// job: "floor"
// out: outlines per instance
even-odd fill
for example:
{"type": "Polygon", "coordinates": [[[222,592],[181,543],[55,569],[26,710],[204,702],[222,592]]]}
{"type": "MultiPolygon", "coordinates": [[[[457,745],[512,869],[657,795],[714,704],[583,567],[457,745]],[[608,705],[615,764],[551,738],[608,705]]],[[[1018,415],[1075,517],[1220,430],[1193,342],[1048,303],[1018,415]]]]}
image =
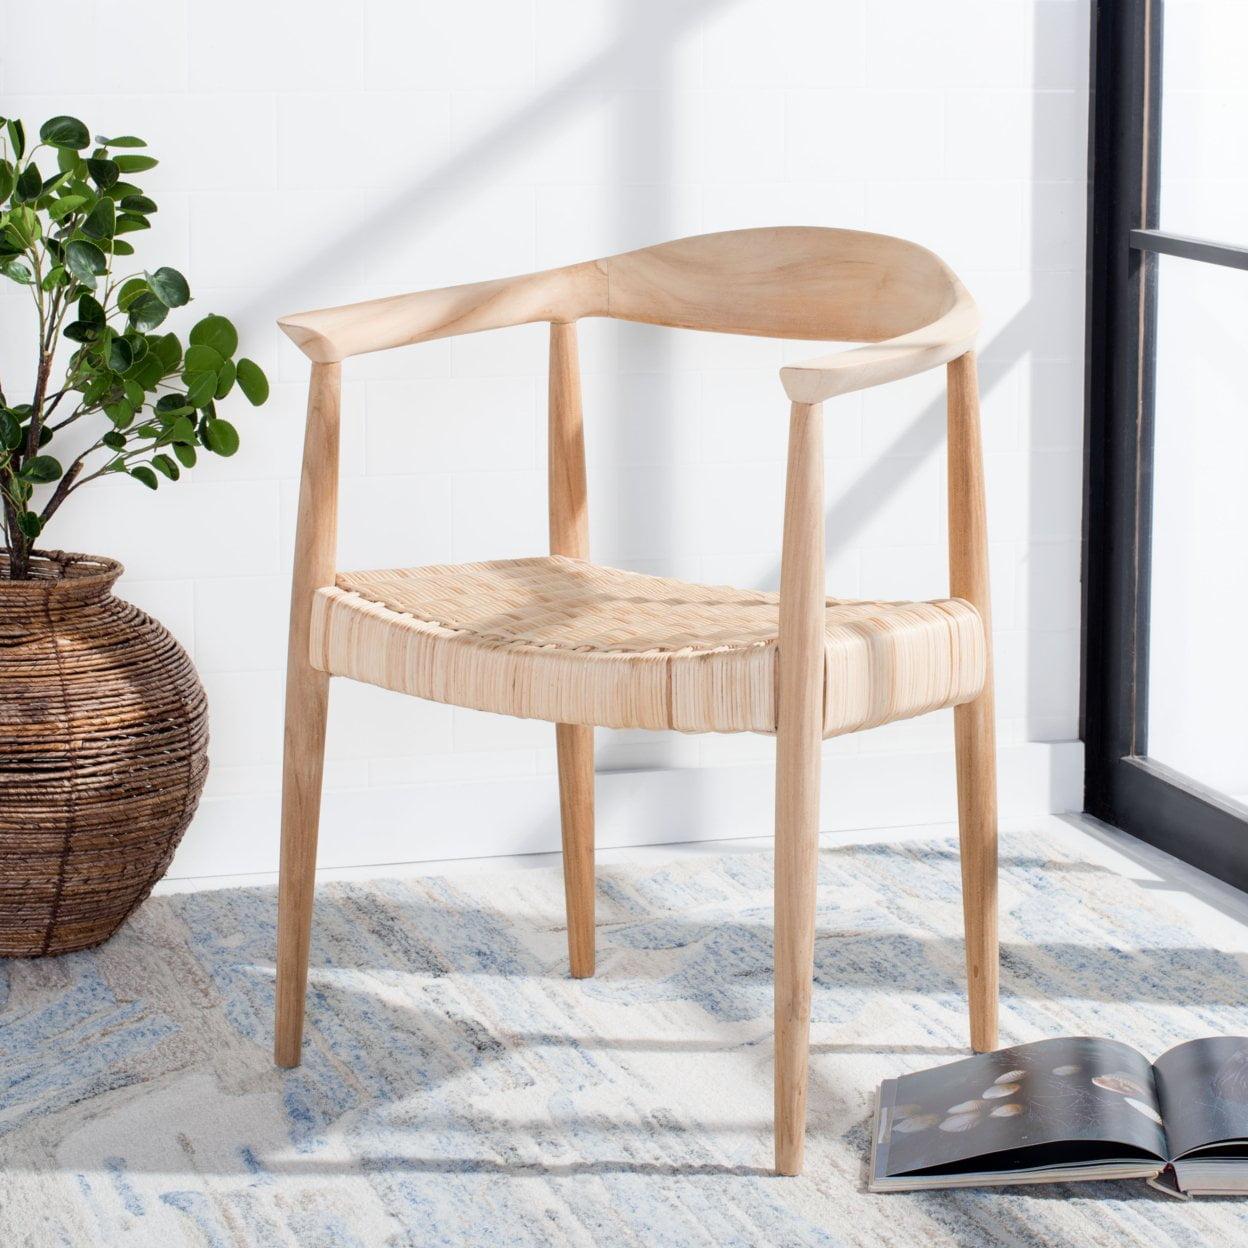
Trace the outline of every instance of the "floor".
{"type": "MultiPolygon", "coordinates": [[[[771,871],[769,838],[609,851],[600,855],[599,974],[592,981],[567,978],[558,856],[389,865],[325,872],[314,933],[313,984],[302,1066],[283,1073],[271,1065],[273,876],[169,882],[115,940],[88,954],[0,967],[0,1069],[0,1244],[33,1248],[84,1243],[302,1248],[304,1244],[422,1248],[433,1243],[541,1248],[721,1248],[781,1244],[788,1248],[1041,1248],[1077,1242],[1085,1248],[1175,1248],[1248,1242],[1248,1205],[1239,1200],[1176,1202],[1131,1182],[871,1197],[863,1185],[871,1093],[882,1078],[964,1055],[965,1013],[957,842],[948,824],[824,836],[822,844],[807,1167],[801,1180],[776,1180],[771,1173],[771,871]]],[[[1002,836],[1002,1043],[1064,1035],[1113,1035],[1152,1055],[1196,1034],[1248,1034],[1248,897],[1083,817],[1014,821],[1002,836]]]]}
{"type": "MultiPolygon", "coordinates": [[[[1161,892],[1193,920],[1208,919],[1215,914],[1248,927],[1248,895],[1092,817],[1074,814],[1003,821],[1002,831],[1040,826],[1099,866],[1133,880],[1144,890],[1161,892]]],[[[561,854],[552,853],[398,863],[373,864],[317,871],[317,882],[420,877],[560,866],[561,854]]],[[[600,865],[655,865],[675,860],[728,853],[771,852],[771,837],[756,837],[598,850],[595,862],[600,865]]],[[[821,834],[820,847],[827,849],[867,842],[884,843],[926,838],[956,831],[955,825],[937,823],[821,834]]],[[[276,883],[276,872],[192,877],[160,882],[152,895],[195,892],[207,889],[263,886],[276,883]]]]}

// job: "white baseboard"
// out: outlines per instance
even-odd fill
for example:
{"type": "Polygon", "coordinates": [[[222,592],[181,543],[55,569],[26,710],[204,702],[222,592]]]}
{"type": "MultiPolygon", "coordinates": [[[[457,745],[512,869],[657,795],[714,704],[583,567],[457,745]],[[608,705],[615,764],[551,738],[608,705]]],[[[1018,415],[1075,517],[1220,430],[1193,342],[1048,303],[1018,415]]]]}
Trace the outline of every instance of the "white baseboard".
{"type": "MultiPolygon", "coordinates": [[[[486,780],[327,791],[323,803],[318,864],[324,868],[552,852],[560,847],[556,779],[551,774],[486,780]]],[[[729,766],[602,772],[596,786],[596,844],[603,848],[758,836],[771,829],[774,796],[773,767],[767,762],[729,766]]],[[[823,763],[822,831],[949,822],[957,817],[952,752],[943,752],[829,755],[823,763]]],[[[172,864],[170,878],[272,872],[278,864],[279,795],[269,793],[205,799],[172,864]]],[[[1067,741],[1003,746],[998,755],[1000,813],[1004,819],[1082,810],[1083,743],[1067,741]]]]}

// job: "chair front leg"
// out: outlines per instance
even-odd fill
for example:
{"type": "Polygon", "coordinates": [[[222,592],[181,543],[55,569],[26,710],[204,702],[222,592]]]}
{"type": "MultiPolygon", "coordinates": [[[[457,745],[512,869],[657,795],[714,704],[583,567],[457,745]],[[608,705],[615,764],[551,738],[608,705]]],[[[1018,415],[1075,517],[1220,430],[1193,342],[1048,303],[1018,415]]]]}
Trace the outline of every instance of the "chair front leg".
{"type": "Polygon", "coordinates": [[[276,970],[275,1062],[282,1067],[296,1067],[300,1061],[309,958],[329,678],[292,655],[288,672],[283,785],[281,853],[278,899],[278,938],[276,970]]]}
{"type": "Polygon", "coordinates": [[[312,607],[317,588],[335,583],[340,401],[340,364],[314,364],[310,386],[294,554],[287,664],[276,987],[275,1061],[283,1068],[299,1065],[306,992],[322,780],[329,676],[311,665],[309,643],[312,607]]]}
{"type": "Polygon", "coordinates": [[[775,949],[775,1158],[778,1174],[800,1174],[804,1152],[811,1002],[813,976],[821,752],[824,717],[825,628],[822,415],[819,405],[793,404],[790,429],[781,578],[778,654],[774,929],[775,949]]]}
{"type": "Polygon", "coordinates": [[[972,351],[948,363],[948,403],[949,558],[951,594],[975,605],[982,619],[985,636],[985,686],[976,700],[954,708],[960,845],[971,1043],[977,1053],[997,1048],[999,954],[997,923],[997,792],[991,620],[986,515],[976,358],[972,351]]]}

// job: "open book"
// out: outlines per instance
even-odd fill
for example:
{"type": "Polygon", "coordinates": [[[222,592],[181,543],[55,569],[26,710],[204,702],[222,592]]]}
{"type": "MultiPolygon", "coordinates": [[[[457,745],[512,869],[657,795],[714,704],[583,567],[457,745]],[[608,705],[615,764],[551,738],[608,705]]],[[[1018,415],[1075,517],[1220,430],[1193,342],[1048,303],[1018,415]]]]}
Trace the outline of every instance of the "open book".
{"type": "Polygon", "coordinates": [[[989,1053],[885,1081],[880,1087],[872,1138],[869,1190],[882,1191],[1140,1177],[1173,1194],[1248,1194],[1248,1037],[1210,1037],[1174,1046],[1152,1064],[1131,1046],[1104,1039],[1076,1037],[1046,1040],[989,1053]]]}

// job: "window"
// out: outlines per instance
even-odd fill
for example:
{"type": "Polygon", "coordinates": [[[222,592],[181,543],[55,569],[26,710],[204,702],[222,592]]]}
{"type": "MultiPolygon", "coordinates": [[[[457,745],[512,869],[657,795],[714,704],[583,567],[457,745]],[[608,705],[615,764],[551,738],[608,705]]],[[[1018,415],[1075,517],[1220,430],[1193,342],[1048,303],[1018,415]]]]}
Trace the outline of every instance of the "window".
{"type": "Polygon", "coordinates": [[[1098,6],[1094,18],[1084,571],[1084,724],[1088,811],[1243,888],[1248,888],[1248,557],[1248,94],[1242,82],[1243,51],[1248,45],[1248,7],[1233,0],[1131,0],[1098,6]]]}

